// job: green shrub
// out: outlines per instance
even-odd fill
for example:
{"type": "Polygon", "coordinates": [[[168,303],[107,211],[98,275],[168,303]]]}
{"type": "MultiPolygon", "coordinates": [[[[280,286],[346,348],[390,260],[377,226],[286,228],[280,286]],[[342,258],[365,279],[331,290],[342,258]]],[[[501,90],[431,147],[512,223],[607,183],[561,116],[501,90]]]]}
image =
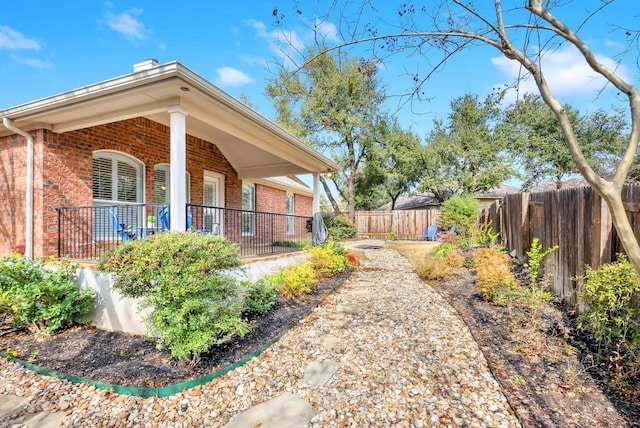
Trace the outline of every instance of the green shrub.
{"type": "Polygon", "coordinates": [[[603,265],[596,269],[587,266],[584,277],[580,278],[583,290],[580,296],[582,300],[586,305],[586,309],[580,316],[579,328],[587,326],[593,333],[599,346],[598,359],[603,352],[607,357],[609,369],[613,372],[613,381],[625,388],[635,389],[640,381],[640,339],[640,308],[634,308],[630,306],[634,296],[640,295],[640,281],[633,267],[624,255],[619,254],[617,262],[603,265]]]}
{"type": "Polygon", "coordinates": [[[349,218],[341,215],[323,214],[323,219],[328,231],[329,236],[335,240],[340,241],[353,238],[357,236],[357,228],[349,219],[349,218]]]}
{"type": "Polygon", "coordinates": [[[493,226],[491,221],[490,221],[483,226],[478,226],[474,228],[473,233],[473,246],[496,246],[500,233],[493,230],[493,226]]]}
{"type": "Polygon", "coordinates": [[[88,313],[94,301],[94,292],[90,290],[80,290],[77,283],[77,266],[63,260],[58,268],[45,268],[43,259],[31,259],[19,257],[5,257],[0,260],[0,310],[6,311],[13,317],[14,325],[25,325],[32,331],[43,331],[51,333],[62,328],[70,323],[74,317],[84,315],[88,313]]]}
{"type": "Polygon", "coordinates": [[[263,313],[269,311],[274,304],[277,296],[276,285],[282,282],[284,278],[283,274],[282,273],[275,275],[265,275],[254,282],[248,281],[243,282],[244,290],[244,308],[243,313],[247,315],[254,313],[263,313]]]}
{"type": "Polygon", "coordinates": [[[244,304],[242,289],[239,281],[224,273],[242,264],[237,247],[218,235],[187,232],[169,232],[155,235],[144,240],[133,241],[117,246],[105,254],[98,265],[100,270],[115,273],[113,286],[127,297],[142,297],[141,308],[149,307],[152,311],[147,320],[147,326],[151,335],[161,343],[169,348],[173,357],[197,360],[199,355],[215,345],[229,340],[236,335],[243,336],[250,328],[242,319],[244,304]]]}
{"type": "Polygon", "coordinates": [[[314,287],[316,283],[316,274],[310,262],[300,264],[296,264],[288,266],[283,270],[282,282],[276,285],[277,291],[283,296],[290,299],[296,299],[311,291],[314,287]]]}
{"type": "Polygon", "coordinates": [[[437,257],[442,257],[440,258],[446,257],[451,254],[458,250],[454,243],[444,242],[439,244],[433,249],[432,254],[437,257]]]}
{"type": "Polygon", "coordinates": [[[329,241],[325,245],[318,247],[311,247],[307,249],[308,253],[310,254],[309,261],[315,272],[317,278],[326,278],[343,271],[346,268],[347,264],[346,252],[343,246],[338,243],[329,241]]]}
{"type": "Polygon", "coordinates": [[[307,240],[300,240],[296,241],[275,241],[270,244],[274,247],[300,248],[305,248],[310,246],[311,245],[311,241],[307,240]]]}
{"type": "Polygon", "coordinates": [[[526,252],[528,259],[528,275],[531,287],[537,286],[540,280],[540,268],[545,257],[559,249],[558,245],[553,246],[542,252],[542,247],[539,242],[539,238],[534,237],[531,244],[530,250],[526,252]]]}
{"type": "Polygon", "coordinates": [[[465,238],[469,235],[474,227],[476,227],[478,213],[480,210],[480,204],[475,198],[469,195],[454,195],[443,203],[438,223],[439,227],[443,229],[450,229],[452,225],[456,225],[458,234],[465,238]]]}
{"type": "Polygon", "coordinates": [[[624,255],[619,254],[616,262],[603,265],[596,269],[586,266],[585,275],[579,279],[582,283],[581,299],[586,305],[586,309],[580,316],[581,326],[587,324],[593,331],[596,339],[600,345],[607,349],[615,342],[619,340],[637,340],[640,346],[640,333],[636,324],[640,319],[640,308],[634,308],[630,305],[634,295],[640,295],[640,281],[633,267],[624,255]]]}

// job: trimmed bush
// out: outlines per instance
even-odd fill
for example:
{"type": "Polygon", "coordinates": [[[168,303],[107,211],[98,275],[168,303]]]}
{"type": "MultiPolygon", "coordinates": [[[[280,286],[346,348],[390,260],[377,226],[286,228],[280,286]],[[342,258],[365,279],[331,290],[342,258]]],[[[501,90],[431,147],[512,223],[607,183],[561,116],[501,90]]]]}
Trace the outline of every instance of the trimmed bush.
{"type": "Polygon", "coordinates": [[[310,254],[309,261],[318,279],[327,278],[337,273],[341,272],[346,268],[347,262],[344,247],[337,243],[331,241],[320,247],[311,247],[307,249],[308,253],[310,254]]]}
{"type": "Polygon", "coordinates": [[[452,271],[452,267],[448,265],[443,257],[439,257],[431,254],[426,256],[424,261],[417,267],[417,273],[420,278],[424,280],[446,280],[450,279],[452,271]]]}
{"type": "Polygon", "coordinates": [[[311,291],[314,287],[316,283],[316,274],[310,262],[300,264],[296,264],[288,266],[282,271],[282,282],[276,285],[277,290],[284,298],[294,299],[298,298],[311,291]]]}
{"type": "Polygon", "coordinates": [[[0,310],[7,312],[13,317],[14,325],[27,327],[34,332],[41,331],[52,333],[70,324],[75,317],[87,314],[94,302],[95,293],[91,290],[80,290],[77,283],[77,274],[78,266],[63,260],[57,268],[46,268],[42,259],[30,259],[15,256],[0,259],[0,310]]]}
{"type": "Polygon", "coordinates": [[[242,336],[249,331],[249,327],[242,319],[244,304],[243,290],[239,282],[226,272],[242,265],[237,246],[214,234],[202,234],[190,232],[168,232],[151,236],[147,239],[128,242],[113,248],[104,255],[98,266],[100,270],[115,273],[113,286],[126,297],[142,297],[141,308],[149,307],[153,311],[146,321],[150,334],[170,349],[172,356],[178,358],[190,358],[196,362],[199,356],[213,346],[227,341],[236,335],[242,336]]]}

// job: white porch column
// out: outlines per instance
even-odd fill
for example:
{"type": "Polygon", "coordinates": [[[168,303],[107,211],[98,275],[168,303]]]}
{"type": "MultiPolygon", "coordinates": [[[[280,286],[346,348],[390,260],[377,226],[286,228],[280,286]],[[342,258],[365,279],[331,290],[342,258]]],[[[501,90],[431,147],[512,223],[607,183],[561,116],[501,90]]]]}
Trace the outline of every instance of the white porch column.
{"type": "Polygon", "coordinates": [[[186,231],[186,225],[186,163],[186,111],[179,107],[172,107],[168,109],[170,116],[170,209],[169,214],[171,230],[186,231]]]}
{"type": "Polygon", "coordinates": [[[313,215],[320,212],[320,186],[319,173],[315,172],[317,173],[313,173],[313,189],[312,210],[313,215]]]}

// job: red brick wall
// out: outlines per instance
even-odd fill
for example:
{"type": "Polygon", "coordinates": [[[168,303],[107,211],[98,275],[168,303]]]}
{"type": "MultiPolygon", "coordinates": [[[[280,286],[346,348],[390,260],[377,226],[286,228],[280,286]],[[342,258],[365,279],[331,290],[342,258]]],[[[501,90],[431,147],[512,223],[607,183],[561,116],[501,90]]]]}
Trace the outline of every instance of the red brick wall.
{"type": "MultiPolygon", "coordinates": [[[[92,187],[92,170],[93,152],[97,150],[114,150],[134,157],[144,164],[145,202],[153,202],[154,165],[170,162],[170,128],[145,118],[136,118],[60,134],[42,129],[32,132],[34,139],[34,256],[48,256],[57,254],[57,206],[89,206],[93,204],[92,187]]],[[[26,166],[26,140],[22,137],[14,135],[0,138],[0,196],[4,205],[0,213],[0,255],[8,255],[16,248],[24,247],[24,201],[26,166]]],[[[186,166],[190,176],[190,203],[202,204],[203,190],[203,171],[208,170],[225,175],[225,207],[230,208],[242,208],[242,188],[236,172],[215,145],[187,134],[186,142],[187,146],[186,166]]],[[[286,191],[256,184],[256,210],[286,214],[286,191]]],[[[295,215],[311,216],[311,198],[295,194],[295,215]]]]}
{"type": "MultiPolygon", "coordinates": [[[[144,118],[127,120],[60,134],[45,130],[34,131],[34,250],[34,256],[48,256],[57,254],[57,214],[55,207],[92,205],[92,168],[93,152],[97,150],[114,150],[133,156],[144,164],[145,202],[153,202],[154,164],[169,163],[170,128],[144,118]]],[[[4,239],[0,243],[0,255],[8,255],[17,246],[24,245],[24,204],[26,143],[24,138],[18,136],[0,137],[0,173],[2,180],[0,187],[0,196],[7,207],[0,218],[0,231],[4,239]]],[[[225,206],[241,208],[241,183],[235,171],[215,145],[189,135],[186,140],[187,147],[186,170],[190,173],[191,203],[202,203],[203,169],[225,174],[225,206]]]]}
{"type": "Polygon", "coordinates": [[[10,255],[13,249],[24,247],[24,218],[26,175],[26,139],[16,135],[5,137],[0,137],[0,197],[3,206],[0,212],[0,255],[10,255]]]}

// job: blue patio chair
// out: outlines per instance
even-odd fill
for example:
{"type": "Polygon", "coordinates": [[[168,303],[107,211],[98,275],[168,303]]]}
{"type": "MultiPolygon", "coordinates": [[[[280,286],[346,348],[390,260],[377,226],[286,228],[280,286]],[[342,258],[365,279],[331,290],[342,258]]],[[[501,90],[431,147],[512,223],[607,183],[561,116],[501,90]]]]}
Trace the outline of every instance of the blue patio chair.
{"type": "MultiPolygon", "coordinates": [[[[167,231],[170,229],[169,212],[169,207],[165,204],[158,213],[158,218],[159,216],[161,226],[163,231],[167,231]]],[[[186,222],[187,230],[191,230],[192,224],[192,215],[191,211],[187,211],[187,217],[186,222]]]]}
{"type": "Polygon", "coordinates": [[[427,230],[427,231],[423,233],[422,238],[422,240],[436,241],[437,226],[435,225],[430,225],[427,230]]]}
{"type": "Polygon", "coordinates": [[[452,225],[450,229],[447,231],[442,232],[438,234],[438,240],[440,240],[445,236],[451,235],[455,235],[456,229],[457,231],[457,227],[456,225],[452,225]]]}
{"type": "Polygon", "coordinates": [[[107,211],[109,216],[110,222],[113,228],[116,232],[119,237],[120,237],[124,243],[137,237],[134,231],[127,227],[127,225],[119,222],[117,215],[117,207],[109,207],[107,211]]]}
{"type": "Polygon", "coordinates": [[[158,212],[158,217],[160,221],[160,224],[162,228],[162,231],[168,231],[169,229],[169,207],[165,204],[158,212]]]}

